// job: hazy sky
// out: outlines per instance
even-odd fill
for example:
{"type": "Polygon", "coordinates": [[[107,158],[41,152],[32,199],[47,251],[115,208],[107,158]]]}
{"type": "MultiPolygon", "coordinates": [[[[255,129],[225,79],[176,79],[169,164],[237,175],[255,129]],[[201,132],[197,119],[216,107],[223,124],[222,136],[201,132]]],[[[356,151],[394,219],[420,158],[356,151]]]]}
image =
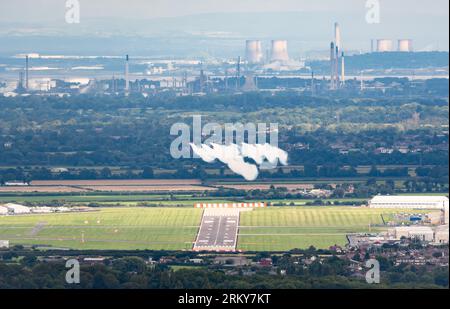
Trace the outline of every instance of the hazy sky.
{"type": "MultiPolygon", "coordinates": [[[[339,11],[351,14],[364,9],[366,0],[244,0],[80,0],[82,16],[86,18],[116,17],[141,18],[150,18],[167,17],[216,12],[255,12],[278,11],[339,11]]],[[[15,22],[41,22],[63,19],[66,0],[0,0],[0,21],[15,22]]],[[[398,13],[400,23],[403,16],[413,11],[436,16],[448,16],[449,0],[380,0],[382,12],[398,13]]]]}
{"type": "MultiPolygon", "coordinates": [[[[366,0],[78,0],[81,7],[81,24],[69,24],[65,22],[66,8],[66,0],[0,0],[0,36],[10,50],[32,49],[41,43],[19,38],[25,36],[29,37],[44,36],[57,38],[80,37],[91,37],[102,38],[115,36],[119,37],[177,37],[186,38],[186,35],[203,36],[209,38],[213,35],[220,34],[224,37],[238,39],[241,47],[243,39],[256,38],[266,40],[277,38],[288,39],[293,50],[302,51],[322,49],[326,50],[332,35],[332,27],[335,20],[341,24],[346,48],[356,50],[368,50],[370,46],[370,39],[387,38],[394,40],[408,38],[414,40],[414,50],[449,50],[449,0],[380,0],[381,23],[377,24],[366,23],[366,0]]],[[[95,44],[85,42],[82,49],[92,49],[95,44]]],[[[211,40],[205,43],[212,45],[211,40]]],[[[125,44],[119,41],[118,46],[125,44]]],[[[206,50],[212,46],[205,46],[206,50]]]]}

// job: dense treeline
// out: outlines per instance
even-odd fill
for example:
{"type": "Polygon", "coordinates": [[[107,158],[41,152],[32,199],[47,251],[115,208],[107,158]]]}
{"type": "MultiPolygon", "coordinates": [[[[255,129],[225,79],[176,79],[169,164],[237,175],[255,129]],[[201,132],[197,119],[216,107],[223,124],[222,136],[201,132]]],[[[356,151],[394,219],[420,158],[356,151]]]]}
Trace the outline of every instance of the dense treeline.
{"type": "MultiPolygon", "coordinates": [[[[50,169],[45,167],[24,169],[25,168],[10,168],[0,169],[0,186],[10,181],[22,181],[28,183],[34,180],[92,180],[99,179],[103,180],[108,179],[199,179],[203,180],[212,179],[216,179],[237,178],[232,174],[224,175],[225,169],[218,167],[219,173],[208,173],[205,167],[199,167],[191,168],[181,166],[175,173],[167,172],[163,172],[156,174],[152,168],[147,166],[142,169],[133,170],[125,169],[118,172],[106,167],[99,169],[87,169],[89,168],[75,169],[71,168],[66,171],[53,173],[50,169]]],[[[277,171],[267,172],[262,172],[259,177],[268,179],[319,178],[349,178],[353,179],[362,178],[400,178],[414,184],[426,183],[428,185],[430,182],[434,188],[436,183],[440,185],[448,184],[449,180],[448,166],[420,167],[415,169],[416,177],[412,178],[407,167],[393,168],[388,168],[381,171],[374,166],[366,173],[358,173],[354,167],[340,167],[334,164],[326,164],[322,166],[312,165],[304,165],[303,169],[291,169],[285,172],[281,167],[277,171]]],[[[415,184],[414,188],[421,187],[415,184]]]]}
{"type": "Polygon", "coordinates": [[[357,288],[383,287],[398,288],[443,288],[448,287],[448,267],[435,267],[431,272],[425,267],[414,267],[403,265],[395,267],[385,258],[379,257],[383,273],[381,285],[371,286],[365,283],[364,279],[352,278],[349,268],[349,262],[333,256],[323,261],[315,261],[307,267],[295,263],[289,255],[276,258],[276,264],[286,271],[286,275],[269,273],[270,268],[257,268],[253,274],[249,276],[227,274],[221,269],[183,269],[175,271],[164,265],[148,266],[142,258],[132,257],[115,259],[111,263],[92,265],[81,265],[80,284],[71,285],[64,282],[67,269],[64,262],[39,262],[33,257],[24,257],[19,264],[0,262],[0,289],[73,288],[96,289],[115,289],[119,288],[148,289],[208,289],[212,288],[223,289],[277,289],[281,288],[290,289],[357,288]]]}
{"type": "MultiPolygon", "coordinates": [[[[394,99],[382,98],[320,98],[285,93],[276,95],[256,94],[230,95],[212,95],[204,97],[152,98],[137,97],[81,96],[59,98],[34,96],[10,98],[0,97],[0,166],[53,166],[94,167],[117,166],[143,169],[144,167],[173,169],[179,171],[181,177],[191,177],[207,166],[199,160],[173,160],[169,152],[171,143],[176,137],[170,135],[170,127],[178,121],[192,126],[191,115],[202,112],[204,122],[232,123],[239,122],[277,122],[280,128],[279,141],[281,148],[289,151],[289,165],[324,165],[332,162],[336,166],[319,172],[326,176],[351,176],[355,172],[343,166],[374,165],[425,165],[448,166],[448,134],[441,129],[448,124],[448,99],[439,97],[415,98],[402,97],[394,99]],[[386,153],[376,152],[381,148],[391,149],[386,153]]],[[[217,163],[214,168],[222,168],[217,163]]]]}

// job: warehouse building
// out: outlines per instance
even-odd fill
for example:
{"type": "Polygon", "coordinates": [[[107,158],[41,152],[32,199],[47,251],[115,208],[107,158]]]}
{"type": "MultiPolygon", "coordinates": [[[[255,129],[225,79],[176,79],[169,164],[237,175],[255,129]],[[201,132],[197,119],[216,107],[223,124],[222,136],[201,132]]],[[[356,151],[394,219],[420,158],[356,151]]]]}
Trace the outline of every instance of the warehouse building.
{"type": "Polygon", "coordinates": [[[434,228],[427,226],[406,226],[396,227],[389,229],[388,233],[393,239],[399,240],[403,238],[414,239],[419,239],[417,240],[438,244],[448,244],[449,238],[449,225],[442,225],[434,228]]]}
{"type": "Polygon", "coordinates": [[[448,225],[449,223],[449,205],[447,204],[442,211],[442,214],[443,220],[442,220],[445,225],[448,225]]]}
{"type": "Polygon", "coordinates": [[[404,238],[417,239],[421,241],[433,242],[434,240],[434,232],[432,228],[431,227],[423,226],[406,226],[404,227],[396,227],[391,230],[390,229],[390,234],[394,236],[394,238],[398,240],[404,238]]]}
{"type": "Polygon", "coordinates": [[[449,225],[441,225],[443,226],[438,226],[435,230],[435,235],[434,242],[437,244],[448,244],[449,240],[449,225]]]}
{"type": "Polygon", "coordinates": [[[383,196],[379,195],[372,198],[368,203],[370,208],[387,208],[422,209],[443,209],[448,208],[449,202],[448,198],[445,196],[383,196]]]}

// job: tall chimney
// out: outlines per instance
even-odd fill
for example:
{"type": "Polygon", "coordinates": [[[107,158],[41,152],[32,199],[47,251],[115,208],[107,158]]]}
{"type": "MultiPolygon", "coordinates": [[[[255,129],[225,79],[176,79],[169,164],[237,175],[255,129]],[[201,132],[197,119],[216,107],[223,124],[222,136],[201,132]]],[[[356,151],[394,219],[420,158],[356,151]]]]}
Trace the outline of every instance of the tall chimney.
{"type": "Polygon", "coordinates": [[[125,91],[128,95],[129,91],[129,56],[127,53],[126,57],[125,70],[125,91]]]}
{"type": "Polygon", "coordinates": [[[26,61],[25,78],[25,89],[28,90],[29,88],[29,57],[30,56],[26,55],[26,61]]]}
{"type": "Polygon", "coordinates": [[[345,86],[345,57],[344,52],[342,52],[341,57],[341,85],[344,86],[345,86]]]}
{"type": "Polygon", "coordinates": [[[339,48],[337,45],[335,48],[335,60],[334,58],[335,66],[335,83],[336,88],[339,88],[339,83],[340,79],[339,72],[339,48]]]}
{"type": "Polygon", "coordinates": [[[336,22],[334,26],[335,30],[334,38],[335,40],[335,44],[338,49],[342,49],[341,40],[341,33],[339,24],[336,22]]]}
{"type": "Polygon", "coordinates": [[[334,42],[331,42],[330,47],[330,62],[331,66],[330,79],[330,89],[334,90],[335,88],[335,47],[334,42]]]}
{"type": "Polygon", "coordinates": [[[20,71],[19,74],[19,80],[18,87],[16,88],[23,90],[24,87],[22,86],[24,86],[23,77],[24,74],[23,71],[20,71]]]}
{"type": "Polygon", "coordinates": [[[240,66],[241,62],[241,58],[239,55],[237,59],[236,72],[236,89],[237,91],[240,87],[241,70],[240,66]]]}

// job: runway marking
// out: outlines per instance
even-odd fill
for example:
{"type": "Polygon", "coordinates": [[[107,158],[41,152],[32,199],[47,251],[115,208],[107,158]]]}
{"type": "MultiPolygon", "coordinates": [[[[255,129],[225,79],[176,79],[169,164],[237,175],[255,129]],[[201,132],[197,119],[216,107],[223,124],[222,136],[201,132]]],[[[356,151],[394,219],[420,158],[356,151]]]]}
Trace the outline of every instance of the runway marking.
{"type": "Polygon", "coordinates": [[[240,209],[220,208],[206,208],[203,213],[201,224],[192,250],[199,251],[235,251],[237,244],[237,238],[239,226],[240,209]]]}

